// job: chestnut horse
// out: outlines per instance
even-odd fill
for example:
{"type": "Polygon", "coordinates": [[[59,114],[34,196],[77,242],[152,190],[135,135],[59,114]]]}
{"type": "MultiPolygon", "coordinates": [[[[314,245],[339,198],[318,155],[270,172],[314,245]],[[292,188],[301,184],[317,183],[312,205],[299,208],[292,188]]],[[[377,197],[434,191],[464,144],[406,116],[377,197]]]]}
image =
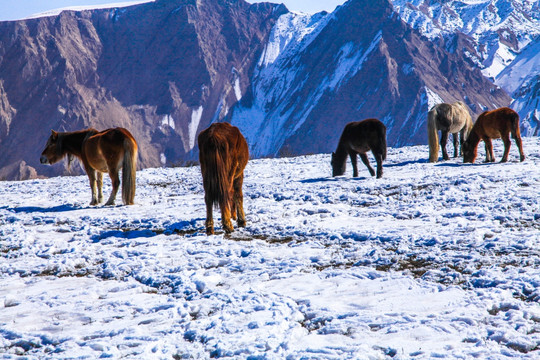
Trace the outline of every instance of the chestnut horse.
{"type": "Polygon", "coordinates": [[[387,149],[386,136],[386,127],[382,122],[376,119],[368,119],[361,121],[348,123],[345,127],[340,138],[336,151],[332,153],[331,163],[333,172],[331,176],[339,176],[345,174],[347,155],[350,157],[353,169],[353,177],[358,177],[357,158],[358,153],[361,159],[370,172],[371,176],[375,176],[375,171],[370,165],[369,160],[366,153],[371,150],[375,158],[377,165],[377,178],[381,178],[383,173],[382,163],[386,158],[387,149]]]}
{"type": "Polygon", "coordinates": [[[70,132],[52,132],[41,155],[40,162],[44,164],[53,164],[61,160],[64,156],[68,155],[68,167],[74,155],[80,160],[89,178],[92,195],[91,205],[96,205],[103,200],[102,188],[104,172],[108,172],[112,183],[112,191],[106,205],[114,205],[117,192],[120,184],[119,171],[122,170],[122,199],[125,205],[132,205],[134,201],[136,182],[136,166],[138,150],[137,143],[129,131],[123,128],[116,128],[100,131],[90,128],[85,130],[70,132]]]}
{"type": "Polygon", "coordinates": [[[522,142],[520,134],[519,119],[519,115],[513,110],[507,107],[503,107],[492,111],[486,111],[481,114],[476,121],[468,138],[463,145],[463,158],[465,163],[474,163],[477,155],[477,148],[480,140],[484,140],[486,153],[486,162],[493,162],[495,161],[491,139],[501,138],[504,144],[504,153],[500,163],[503,163],[507,161],[511,145],[510,134],[515,141],[520,154],[520,161],[524,161],[525,157],[522,146],[522,142]]]}
{"type": "Polygon", "coordinates": [[[219,205],[221,212],[223,229],[227,233],[231,233],[233,229],[231,217],[236,220],[239,227],[244,227],[246,223],[243,207],[243,197],[242,188],[244,175],[243,171],[248,162],[249,154],[247,142],[238,128],[226,123],[214,123],[198,135],[199,157],[205,193],[205,199],[207,214],[205,226],[207,235],[214,234],[213,207],[219,205]]]}
{"type": "Polygon", "coordinates": [[[438,149],[439,145],[438,134],[438,130],[441,130],[441,135],[440,144],[444,160],[449,160],[446,146],[449,134],[453,134],[454,153],[454,157],[458,157],[458,132],[460,139],[460,156],[461,154],[461,148],[473,125],[469,111],[466,105],[459,101],[452,104],[443,103],[433,106],[428,113],[428,118],[427,122],[428,130],[429,158],[430,162],[438,162],[438,149]]]}

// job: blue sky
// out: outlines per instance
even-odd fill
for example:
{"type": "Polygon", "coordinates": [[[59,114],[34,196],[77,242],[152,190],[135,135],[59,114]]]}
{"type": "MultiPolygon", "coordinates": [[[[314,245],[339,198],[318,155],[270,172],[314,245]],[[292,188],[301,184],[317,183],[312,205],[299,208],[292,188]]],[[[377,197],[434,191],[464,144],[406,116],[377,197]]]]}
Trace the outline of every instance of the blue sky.
{"type": "MultiPolygon", "coordinates": [[[[65,7],[87,5],[94,5],[115,3],[130,2],[125,0],[35,0],[0,0],[0,21],[9,20],[15,20],[27,17],[34,14],[65,7]]],[[[330,12],[334,10],[336,6],[340,5],[346,1],[344,0],[277,0],[276,3],[282,2],[291,10],[312,13],[325,10],[330,12]]],[[[261,2],[263,1],[251,0],[248,2],[261,2]]]]}

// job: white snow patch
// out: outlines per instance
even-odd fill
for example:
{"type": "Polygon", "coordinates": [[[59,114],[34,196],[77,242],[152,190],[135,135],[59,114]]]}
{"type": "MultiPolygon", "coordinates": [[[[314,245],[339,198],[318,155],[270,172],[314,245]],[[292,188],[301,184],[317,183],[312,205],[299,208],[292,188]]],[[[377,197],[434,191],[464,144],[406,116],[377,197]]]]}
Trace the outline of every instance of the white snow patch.
{"type": "Polygon", "coordinates": [[[167,159],[164,153],[160,153],[160,161],[162,165],[165,165],[167,161],[167,159]]]}
{"type": "Polygon", "coordinates": [[[242,97],[242,94],[240,85],[240,81],[239,77],[236,77],[234,83],[234,87],[235,95],[237,100],[240,101],[242,97]]]}
{"type": "Polygon", "coordinates": [[[162,128],[167,127],[169,127],[173,129],[174,131],[175,127],[175,123],[174,120],[172,116],[168,114],[163,116],[161,123],[162,128]]]}
{"type": "Polygon", "coordinates": [[[202,104],[199,108],[195,109],[192,110],[192,113],[191,120],[188,126],[189,134],[189,150],[191,150],[195,147],[195,143],[197,132],[202,115],[203,111],[203,107],[202,104]]]}
{"type": "Polygon", "coordinates": [[[345,44],[340,50],[336,68],[332,75],[332,77],[329,81],[327,87],[333,90],[337,87],[347,78],[354,76],[361,68],[368,55],[377,47],[382,37],[382,31],[379,31],[365,52],[352,42],[345,44]]]}
{"type": "Polygon", "coordinates": [[[427,99],[427,105],[428,111],[434,106],[438,104],[444,103],[444,101],[436,92],[432,90],[427,87],[425,87],[425,92],[427,99]]]}

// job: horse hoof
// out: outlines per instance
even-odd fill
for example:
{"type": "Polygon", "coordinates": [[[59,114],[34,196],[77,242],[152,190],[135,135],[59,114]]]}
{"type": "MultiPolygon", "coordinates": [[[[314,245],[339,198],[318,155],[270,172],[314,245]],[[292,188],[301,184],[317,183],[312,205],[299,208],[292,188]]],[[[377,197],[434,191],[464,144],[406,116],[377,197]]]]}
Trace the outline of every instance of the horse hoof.
{"type": "Polygon", "coordinates": [[[239,220],[238,222],[237,220],[237,223],[238,227],[242,227],[242,228],[246,226],[246,221],[239,220]]]}
{"type": "Polygon", "coordinates": [[[521,156],[520,158],[520,162],[523,162],[525,160],[525,156],[521,156]]]}

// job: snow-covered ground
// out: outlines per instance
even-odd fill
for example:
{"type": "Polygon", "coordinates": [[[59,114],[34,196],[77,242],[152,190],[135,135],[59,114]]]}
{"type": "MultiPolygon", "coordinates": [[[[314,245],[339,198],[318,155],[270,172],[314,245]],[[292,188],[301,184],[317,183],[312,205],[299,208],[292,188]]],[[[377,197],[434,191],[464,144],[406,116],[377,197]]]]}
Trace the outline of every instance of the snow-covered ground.
{"type": "MultiPolygon", "coordinates": [[[[330,178],[329,154],[293,158],[251,160],[247,167],[244,190],[248,226],[231,234],[204,235],[205,210],[199,167],[151,169],[138,172],[136,206],[89,207],[90,192],[86,177],[65,177],[19,182],[0,182],[0,351],[2,359],[89,358],[183,359],[216,357],[246,359],[456,359],[538,359],[540,355],[540,138],[525,138],[526,161],[520,164],[514,143],[508,164],[465,164],[459,159],[433,164],[427,163],[427,146],[389,149],[383,179],[373,179],[361,164],[359,178],[352,178],[349,164],[346,177],[330,178]]],[[[500,140],[495,143],[496,156],[500,159],[502,148],[500,140]]]]}

